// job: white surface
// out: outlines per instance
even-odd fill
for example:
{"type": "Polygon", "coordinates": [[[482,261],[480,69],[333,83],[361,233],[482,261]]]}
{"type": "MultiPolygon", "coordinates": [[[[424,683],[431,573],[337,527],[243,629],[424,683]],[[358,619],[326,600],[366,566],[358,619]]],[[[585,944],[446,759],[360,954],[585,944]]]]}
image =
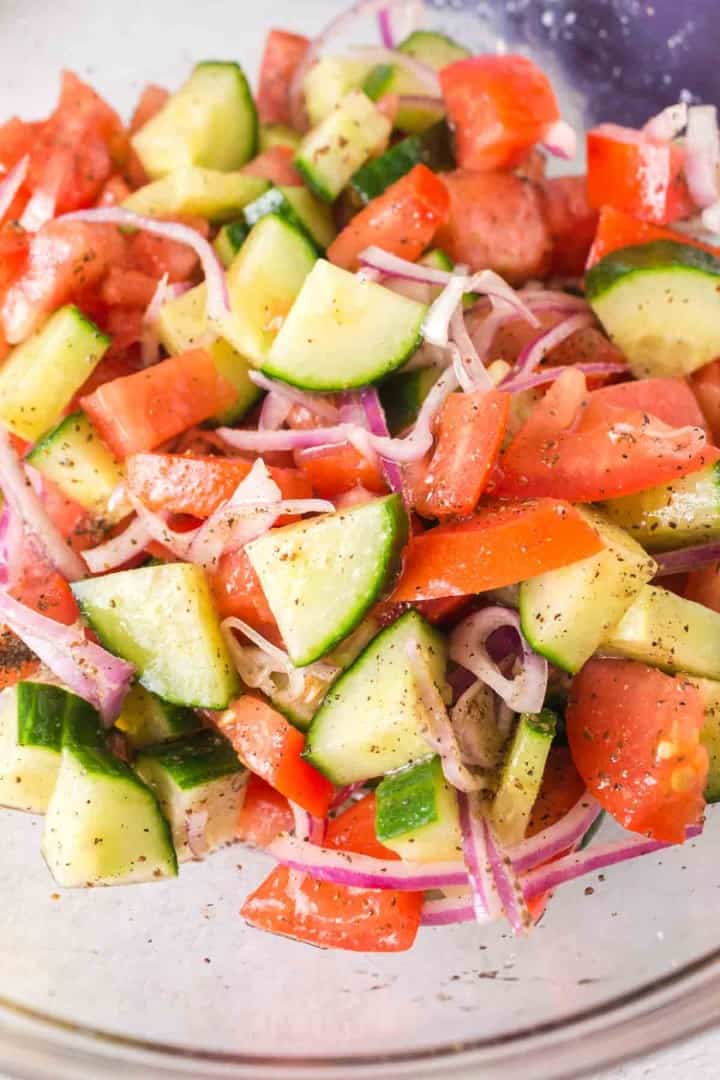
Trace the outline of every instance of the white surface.
{"type": "Polygon", "coordinates": [[[638,1062],[621,1066],[599,1076],[596,1080],[709,1080],[718,1076],[718,1058],[720,1054],[720,1031],[716,1031],[638,1062]]]}

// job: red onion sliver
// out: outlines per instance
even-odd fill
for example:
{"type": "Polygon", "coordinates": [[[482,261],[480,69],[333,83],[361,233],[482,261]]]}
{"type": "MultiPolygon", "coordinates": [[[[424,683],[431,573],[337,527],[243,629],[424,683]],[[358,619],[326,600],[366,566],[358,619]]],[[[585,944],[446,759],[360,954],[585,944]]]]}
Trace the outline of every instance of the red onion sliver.
{"type": "Polygon", "coordinates": [[[532,922],[523,893],[522,886],[516,876],[509,858],[501,849],[486,818],[482,818],[485,835],[485,844],[491,873],[497,894],[505,914],[515,934],[525,933],[532,922]]]}
{"type": "Polygon", "coordinates": [[[539,365],[552,350],[579,330],[586,328],[594,324],[594,316],[588,312],[580,312],[570,316],[542,334],[523,349],[510,376],[504,382],[511,383],[525,375],[532,374],[539,365]]]}
{"type": "Polygon", "coordinates": [[[459,365],[455,369],[462,387],[467,392],[472,392],[479,389],[492,389],[494,384],[484,365],[483,359],[476,349],[466,327],[462,303],[456,307],[450,321],[450,335],[459,355],[459,365]],[[463,383],[463,375],[466,381],[463,383]]]}
{"type": "Polygon", "coordinates": [[[143,367],[147,367],[156,363],[159,357],[160,344],[156,324],[160,310],[168,297],[168,275],[166,271],[159,281],[142,319],[141,344],[141,362],[143,367]]]}
{"type": "Polygon", "coordinates": [[[188,561],[193,538],[197,530],[181,532],[170,527],[163,516],[148,509],[136,496],[129,492],[125,495],[150,538],[163,545],[178,559],[188,561]]]}
{"type": "Polygon", "coordinates": [[[684,101],[667,107],[647,121],[643,128],[643,132],[648,138],[661,142],[670,142],[680,134],[687,125],[688,113],[688,106],[684,101]]]}
{"type": "Polygon", "coordinates": [[[29,155],[24,155],[4,177],[0,184],[0,221],[1,223],[26,177],[29,163],[29,155]]]}
{"type": "Polygon", "coordinates": [[[566,160],[570,160],[576,156],[578,139],[575,131],[566,121],[560,120],[547,127],[542,139],[542,146],[551,154],[566,160]]]}
{"type": "Polygon", "coordinates": [[[258,431],[277,431],[283,427],[293,407],[293,403],[289,400],[270,390],[266,395],[263,402],[258,420],[258,431]]]}
{"type": "Polygon", "coordinates": [[[450,272],[411,262],[400,257],[389,253],[376,246],[372,246],[365,249],[359,256],[360,263],[369,269],[375,270],[387,277],[398,277],[419,283],[444,286],[448,284],[452,276],[450,272]]]}
{"type": "Polygon", "coordinates": [[[580,841],[602,812],[601,808],[594,798],[586,792],[569,812],[559,821],[532,837],[528,838],[511,848],[507,852],[517,873],[524,873],[570,850],[580,841]]]}
{"type": "Polygon", "coordinates": [[[589,362],[572,365],[552,366],[516,379],[512,372],[501,385],[501,389],[513,393],[523,392],[553,382],[566,372],[570,370],[579,371],[588,376],[599,376],[622,375],[628,374],[628,367],[623,362],[602,361],[589,362]]]}
{"type": "Polygon", "coordinates": [[[216,566],[224,550],[229,546],[238,548],[268,531],[280,515],[278,507],[281,500],[281,490],[270,475],[262,459],[258,459],[254,463],[249,473],[237,486],[230,498],[220,505],[206,521],[193,533],[188,555],[190,560],[209,570],[216,566]]]}
{"type": "Polygon", "coordinates": [[[676,574],[690,572],[704,567],[720,560],[720,541],[715,541],[659,554],[653,556],[658,566],[656,577],[663,577],[676,574]]]}
{"type": "Polygon", "coordinates": [[[331,803],[329,809],[331,813],[337,812],[341,807],[363,789],[365,785],[363,781],[358,781],[342,787],[338,790],[331,803]]]}
{"type": "Polygon", "coordinates": [[[24,523],[20,514],[9,502],[5,501],[0,518],[0,587],[10,588],[17,582],[22,571],[24,554],[25,532],[24,523]]]}
{"type": "MultiPolygon", "coordinates": [[[[389,438],[390,436],[384,411],[377,390],[372,387],[361,391],[361,401],[364,409],[369,431],[374,435],[389,438]]],[[[383,458],[382,465],[385,478],[391,491],[401,493],[403,489],[402,473],[396,462],[383,458]]]]}
{"type": "Polygon", "coordinates": [[[428,926],[445,926],[468,922],[489,922],[493,921],[489,915],[478,917],[474,911],[470,892],[466,897],[445,897],[438,899],[426,900],[423,906],[421,917],[421,925],[428,926]]]}
{"type": "Polygon", "coordinates": [[[720,164],[720,136],[717,125],[717,108],[713,105],[693,106],[688,109],[685,148],[685,173],[690,193],[695,203],[701,208],[712,206],[720,197],[720,189],[718,185],[718,168],[720,164]]]}
{"type": "Polygon", "coordinates": [[[327,823],[325,819],[315,817],[291,800],[288,800],[293,814],[295,826],[295,836],[302,840],[318,846],[322,846],[325,836],[327,823]]]}
{"type": "Polygon", "coordinates": [[[450,657],[492,688],[510,708],[517,712],[537,713],[542,709],[547,685],[548,665],[546,660],[533,651],[522,634],[518,613],[508,608],[497,606],[489,606],[471,615],[462,621],[451,634],[449,652],[450,657]],[[501,626],[514,626],[520,637],[522,652],[521,671],[512,679],[507,679],[489,655],[486,644],[488,637],[501,626]]]}
{"type": "Polygon", "coordinates": [[[472,891],[472,905],[476,920],[481,922],[486,921],[487,917],[496,918],[500,912],[499,900],[491,874],[486,843],[485,823],[480,813],[476,796],[470,796],[460,791],[458,797],[459,814],[465,864],[472,891]]]}
{"type": "Polygon", "coordinates": [[[422,333],[425,341],[442,348],[448,347],[450,324],[453,314],[462,302],[463,296],[468,289],[469,277],[463,273],[454,273],[443,290],[432,304],[424,320],[422,327],[422,333]]]}
{"type": "Polygon", "coordinates": [[[378,22],[378,26],[383,46],[388,49],[393,49],[395,45],[392,28],[391,17],[390,12],[384,8],[379,11],[377,16],[378,22]]]}
{"type": "Polygon", "coordinates": [[[122,565],[144,550],[152,538],[141,518],[136,517],[126,528],[122,533],[95,547],[84,551],[82,557],[92,573],[103,573],[113,570],[122,565]]]}
{"type": "Polygon", "coordinates": [[[259,371],[252,370],[248,373],[250,380],[258,387],[285,399],[292,404],[296,404],[307,409],[317,416],[331,423],[337,423],[339,416],[338,410],[330,397],[304,392],[279,381],[269,378],[259,371]]]}

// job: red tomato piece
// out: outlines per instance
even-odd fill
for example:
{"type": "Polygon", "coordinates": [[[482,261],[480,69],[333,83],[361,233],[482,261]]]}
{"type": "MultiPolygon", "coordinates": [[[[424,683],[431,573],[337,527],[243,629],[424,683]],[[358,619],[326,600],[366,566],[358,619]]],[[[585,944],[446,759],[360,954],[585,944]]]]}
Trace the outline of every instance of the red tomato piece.
{"type": "Polygon", "coordinates": [[[142,371],[104,384],[80,402],[82,407],[116,456],[121,459],[133,453],[152,449],[168,439],[228,408],[235,399],[236,390],[217,370],[210,354],[202,349],[195,349],[166,359],[142,371]]]}
{"type": "Polygon", "coordinates": [[[549,269],[553,246],[538,186],[509,173],[481,173],[464,170],[457,170],[442,176],[450,197],[449,222],[437,230],[435,241],[454,261],[467,264],[474,269],[492,268],[513,284],[521,284],[528,279],[544,277],[549,269]]]}
{"type": "MultiPolygon", "coordinates": [[[[697,602],[714,611],[720,613],[720,563],[717,562],[692,572],[688,575],[683,595],[688,599],[697,602]]],[[[667,585],[665,580],[662,585],[667,585]]]]}
{"type": "Polygon", "coordinates": [[[327,256],[330,261],[348,270],[356,270],[359,266],[358,256],[367,246],[376,245],[391,253],[414,262],[431,243],[438,228],[446,224],[449,216],[449,195],[443,181],[424,164],[418,164],[360,211],[338,235],[328,249],[327,256]]]}
{"type": "Polygon", "coordinates": [[[598,212],[588,204],[586,176],[566,176],[546,180],[540,185],[542,194],[546,219],[554,246],[552,258],[551,273],[561,276],[579,277],[583,274],[590,249],[595,237],[598,223],[598,212]]]}
{"type": "Polygon", "coordinates": [[[289,88],[293,76],[304,56],[310,43],[307,37],[274,28],[268,32],[261,62],[257,95],[257,103],[260,120],[265,124],[291,124],[291,119],[288,96],[289,88]]]}
{"type": "Polygon", "coordinates": [[[15,684],[19,681],[33,679],[37,674],[41,665],[34,655],[14,633],[7,628],[0,626],[0,691],[15,684]]]}
{"type": "Polygon", "coordinates": [[[420,462],[406,471],[410,503],[423,517],[441,519],[467,516],[474,511],[487,485],[505,434],[510,410],[511,395],[494,390],[449,394],[436,418],[436,443],[429,460],[420,462]]]}
{"type": "Polygon", "coordinates": [[[293,166],[294,153],[292,149],[286,146],[274,146],[265,150],[240,170],[244,174],[262,177],[277,185],[288,186],[299,186],[303,184],[303,179],[293,166]]]}
{"type": "Polygon", "coordinates": [[[552,748],[547,761],[539,794],[533,807],[526,835],[531,837],[558,822],[573,808],[585,791],[585,783],[577,771],[568,747],[559,745],[552,748]]]}
{"type": "Polygon", "coordinates": [[[605,205],[601,208],[595,237],[588,258],[587,267],[588,269],[605,256],[618,249],[664,239],[692,245],[708,252],[716,257],[720,257],[720,248],[705,244],[686,234],[640,220],[612,206],[605,205]]]}
{"type": "Polygon", "coordinates": [[[294,822],[294,816],[286,798],[255,774],[251,773],[248,780],[244,801],[238,819],[236,836],[239,840],[260,848],[265,848],[279,835],[292,829],[294,822]]]}
{"type": "Polygon", "coordinates": [[[681,428],[687,426],[695,426],[705,430],[705,418],[694,394],[687,381],[682,378],[646,378],[615,384],[594,391],[592,400],[649,413],[671,427],[681,428]]]}
{"type": "Polygon", "coordinates": [[[244,550],[227,552],[222,556],[217,569],[210,576],[210,583],[216,607],[222,619],[233,616],[243,620],[276,645],[283,646],[282,638],[258,578],[244,550]]]}
{"type": "MultiPolygon", "coordinates": [[[[196,253],[188,245],[144,232],[137,232],[127,240],[127,265],[159,280],[166,272],[170,282],[184,282],[191,277],[199,265],[196,253]]],[[[181,222],[193,228],[206,238],[209,230],[207,222],[198,218],[186,218],[181,222]]]]}
{"type": "Polygon", "coordinates": [[[588,184],[587,192],[589,204],[598,209],[607,204],[639,219],[661,225],[689,216],[694,210],[683,175],[684,150],[674,143],[653,141],[640,131],[614,124],[602,124],[587,133],[588,184]]]}
{"type": "Polygon", "coordinates": [[[30,152],[41,128],[43,123],[34,123],[23,121],[17,117],[13,117],[0,126],[0,164],[8,172],[21,158],[30,152]]]}
{"type": "Polygon", "coordinates": [[[473,517],[461,522],[439,526],[411,539],[406,552],[404,572],[392,597],[393,602],[428,600],[446,597],[467,596],[513,584],[597,553],[602,545],[596,533],[568,502],[552,499],[540,499],[521,503],[495,504],[481,508],[473,517]]]}
{"type": "Polygon", "coordinates": [[[119,175],[113,175],[106,181],[98,198],[96,205],[100,207],[109,206],[120,206],[131,193],[131,188],[123,177],[119,175]]]}
{"type": "Polygon", "coordinates": [[[79,611],[73,594],[66,580],[49,562],[43,555],[36,551],[32,545],[24,544],[23,565],[18,580],[8,591],[17,600],[41,614],[67,625],[73,624],[79,617],[79,611]]]}
{"type": "Polygon", "coordinates": [[[295,461],[298,467],[307,478],[317,495],[322,498],[333,498],[354,488],[359,485],[373,493],[382,494],[388,491],[380,465],[366,457],[348,443],[309,448],[295,452],[295,461]]]}
{"type": "Polygon", "coordinates": [[[324,842],[324,846],[386,860],[399,860],[397,853],[386,847],[377,839],[375,828],[376,814],[376,803],[375,794],[371,792],[349,806],[343,813],[328,823],[324,842]]]}
{"type": "Polygon", "coordinates": [[[680,677],[674,678],[639,662],[618,660],[590,660],[573,680],[566,716],[568,740],[575,765],[591,793],[621,825],[658,840],[681,844],[687,827],[701,820],[705,804],[703,795],[708,771],[708,753],[699,740],[704,721],[704,708],[698,689],[680,677]]]}
{"type": "Polygon", "coordinates": [[[329,780],[302,758],[306,737],[290,724],[284,716],[260,698],[250,694],[243,694],[224,712],[216,715],[217,726],[229,739],[238,755],[247,767],[288,798],[315,816],[325,818],[334,796],[334,789],[329,780]]]}
{"type": "Polygon", "coordinates": [[[133,112],[129,127],[130,134],[134,134],[154,117],[166,103],[170,95],[168,90],[156,84],[147,84],[143,89],[133,112]]]}
{"type": "Polygon", "coordinates": [[[690,384],[699,404],[715,443],[720,443],[720,359],[717,359],[694,373],[690,378],[690,384]]]}
{"type": "Polygon", "coordinates": [[[29,238],[27,233],[19,226],[12,222],[0,227],[0,298],[7,288],[21,275],[26,265],[29,248],[29,238]]]}
{"type": "Polygon", "coordinates": [[[585,378],[581,372],[572,369],[564,372],[534,409],[501,458],[500,463],[502,475],[497,484],[497,494],[503,497],[549,496],[566,498],[574,502],[596,501],[637,492],[666,483],[711,464],[720,458],[720,452],[706,443],[704,432],[690,429],[674,429],[642,411],[603,400],[604,390],[587,393],[585,378]]]}
{"type": "Polygon", "coordinates": [[[546,131],[560,116],[557,101],[548,78],[533,62],[524,56],[487,54],[456,61],[440,71],[439,77],[449,119],[454,129],[458,164],[463,168],[478,170],[509,169],[520,163],[529,149],[542,139],[546,131]]]}
{"type": "Polygon", "coordinates": [[[100,296],[103,302],[109,306],[116,306],[135,307],[145,310],[150,302],[157,287],[157,279],[140,271],[116,266],[112,266],[102,282],[100,289],[100,296]]]}

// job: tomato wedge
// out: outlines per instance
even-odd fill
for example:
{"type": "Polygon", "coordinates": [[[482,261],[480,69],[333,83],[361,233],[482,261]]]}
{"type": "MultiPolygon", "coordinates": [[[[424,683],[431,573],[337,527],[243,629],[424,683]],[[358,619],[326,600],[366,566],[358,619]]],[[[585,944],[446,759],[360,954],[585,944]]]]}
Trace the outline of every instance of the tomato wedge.
{"type": "Polygon", "coordinates": [[[333,498],[353,489],[358,485],[377,494],[386,493],[387,487],[380,464],[359,453],[354,447],[348,443],[309,448],[295,452],[295,460],[298,467],[307,478],[318,496],[324,498],[333,498]]]}
{"type": "Polygon", "coordinates": [[[566,498],[574,502],[589,502],[637,492],[666,483],[711,464],[720,458],[720,452],[706,443],[704,432],[693,429],[674,429],[642,411],[614,404],[602,399],[603,390],[588,394],[584,374],[572,369],[563,373],[536,407],[500,459],[502,476],[498,479],[497,492],[501,497],[553,496],[566,498]]]}
{"type": "Polygon", "coordinates": [[[40,668],[40,663],[34,655],[14,633],[7,628],[0,626],[0,691],[21,681],[34,678],[40,668]]]}
{"type": "Polygon", "coordinates": [[[168,90],[156,84],[147,84],[142,90],[132,115],[129,127],[130,133],[135,133],[153,118],[165,104],[170,96],[168,90]]]}
{"type": "Polygon", "coordinates": [[[720,563],[716,562],[692,572],[688,575],[686,585],[683,593],[686,598],[701,604],[720,614],[720,563]]]}
{"type": "Polygon", "coordinates": [[[239,697],[225,712],[216,715],[217,726],[229,739],[238,755],[248,768],[288,798],[315,816],[326,817],[334,793],[333,785],[301,756],[305,745],[305,736],[288,722],[285,717],[260,698],[250,694],[239,697]]]}
{"type": "Polygon", "coordinates": [[[598,211],[589,205],[587,197],[587,182],[585,176],[566,176],[545,180],[540,184],[546,219],[553,243],[551,273],[561,276],[582,276],[591,246],[594,240],[598,223],[598,211]]]}
{"type": "Polygon", "coordinates": [[[290,186],[298,186],[303,184],[303,179],[293,166],[294,153],[292,149],[286,146],[273,146],[262,152],[240,170],[243,174],[258,176],[266,179],[277,185],[290,186]]]}
{"type": "Polygon", "coordinates": [[[546,131],[560,116],[557,101],[548,78],[533,62],[524,56],[487,54],[457,61],[442,69],[439,74],[442,91],[450,121],[454,129],[458,164],[463,168],[484,171],[496,169],[509,169],[520,163],[528,150],[542,139],[546,131]]]}
{"type": "Polygon", "coordinates": [[[589,254],[587,264],[588,269],[608,254],[623,247],[642,244],[662,239],[668,239],[698,247],[720,258],[720,248],[705,244],[686,234],[641,220],[614,207],[605,205],[601,209],[596,232],[589,254]]]}
{"type": "Polygon", "coordinates": [[[238,819],[236,835],[237,839],[260,848],[265,848],[279,835],[292,829],[295,820],[287,799],[257,775],[251,773],[248,780],[243,804],[238,819]]]}
{"type": "Polygon", "coordinates": [[[690,377],[690,384],[698,402],[716,444],[720,441],[720,358],[706,365],[690,377]]]}
{"type": "Polygon", "coordinates": [[[529,838],[558,822],[573,808],[585,791],[585,784],[578,772],[567,746],[558,745],[552,748],[547,760],[540,790],[532,810],[526,833],[529,838]]]}
{"type": "Polygon", "coordinates": [[[566,716],[568,738],[573,760],[588,788],[604,808],[623,826],[663,842],[682,843],[688,826],[700,822],[705,804],[703,794],[708,771],[708,753],[699,740],[704,721],[704,710],[698,689],[680,677],[674,678],[639,662],[618,660],[590,660],[573,681],[566,716]]]}
{"type": "Polygon", "coordinates": [[[410,504],[424,517],[441,519],[467,516],[474,511],[487,485],[506,431],[511,401],[509,394],[494,390],[450,394],[443,404],[436,420],[436,444],[429,458],[406,470],[410,504]]]}
{"type": "Polygon", "coordinates": [[[597,553],[603,546],[596,533],[569,503],[554,499],[539,499],[520,503],[491,505],[483,508],[466,521],[440,526],[412,538],[406,552],[404,572],[392,597],[393,602],[427,600],[456,596],[465,596],[513,584],[597,553]]]}
{"type": "Polygon", "coordinates": [[[704,416],[695,396],[687,381],[682,378],[665,378],[659,377],[633,380],[628,382],[618,383],[593,391],[592,400],[649,413],[671,427],[680,428],[687,426],[695,426],[704,430],[706,426],[704,416]]]}
{"type": "Polygon", "coordinates": [[[602,124],[587,133],[588,185],[587,190],[589,204],[598,209],[606,204],[642,220],[662,225],[687,217],[694,211],[683,175],[684,150],[675,143],[652,141],[643,132],[613,124],[602,124]]]}
{"type": "Polygon", "coordinates": [[[266,124],[291,124],[288,94],[291,80],[310,43],[307,37],[274,28],[268,33],[261,62],[257,95],[257,104],[260,120],[266,124]]]}
{"type": "Polygon", "coordinates": [[[257,631],[277,645],[283,646],[281,635],[258,578],[244,550],[240,549],[223,554],[217,569],[210,576],[210,583],[218,613],[222,619],[233,616],[245,621],[257,631]]]}
{"type": "Polygon", "coordinates": [[[355,216],[330,245],[326,254],[330,261],[348,270],[356,270],[359,266],[358,256],[367,247],[376,244],[388,252],[414,262],[431,243],[438,228],[447,223],[449,214],[449,194],[442,180],[423,164],[418,164],[408,173],[392,184],[355,216]]]}

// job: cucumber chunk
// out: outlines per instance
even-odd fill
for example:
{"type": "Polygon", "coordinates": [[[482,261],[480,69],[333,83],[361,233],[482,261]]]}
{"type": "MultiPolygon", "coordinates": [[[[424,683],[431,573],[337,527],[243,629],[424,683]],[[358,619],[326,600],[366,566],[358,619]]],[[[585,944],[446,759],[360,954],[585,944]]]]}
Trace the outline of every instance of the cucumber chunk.
{"type": "Polygon", "coordinates": [[[699,248],[674,241],[658,240],[647,244],[619,249],[604,258],[588,271],[585,281],[586,295],[609,336],[625,354],[632,371],[637,377],[686,375],[708,363],[720,354],[720,260],[699,248]]]}
{"type": "Polygon", "coordinates": [[[141,685],[173,704],[212,709],[225,709],[238,690],[238,680],[222,636],[205,574],[200,567],[188,564],[165,564],[109,574],[75,583],[73,590],[83,614],[108,649],[136,666],[141,685]]]}
{"type": "Polygon", "coordinates": [[[408,649],[413,643],[419,646],[430,677],[441,690],[445,690],[446,645],[442,636],[415,611],[411,610],[376,636],[350,668],[333,685],[315,716],[308,732],[305,757],[335,783],[343,784],[380,776],[431,756],[426,734],[429,728],[428,718],[408,658],[408,649]]]}
{"type": "Polygon", "coordinates": [[[390,585],[400,565],[400,556],[407,539],[407,515],[399,496],[391,495],[332,514],[328,514],[271,531],[246,545],[245,551],[259,579],[293,664],[303,667],[324,655],[358,626],[368,610],[390,585]]]}
{"type": "Polygon", "coordinates": [[[505,845],[512,845],[520,842],[524,837],[533,807],[540,789],[547,759],[557,727],[557,715],[546,708],[540,714],[521,714],[505,759],[489,815],[499,839],[505,845]]]}
{"type": "Polygon", "coordinates": [[[115,500],[111,509],[111,498],[124,479],[123,470],[84,413],[78,411],[63,419],[36,444],[25,459],[68,496],[92,514],[112,525],[128,514],[127,504],[122,500],[115,500]]]}
{"type": "Polygon", "coordinates": [[[0,370],[0,421],[15,434],[33,443],[56,424],[77,391],[90,375],[108,348],[111,341],[73,305],[66,305],[55,312],[37,333],[13,349],[0,370]]]}
{"type": "Polygon", "coordinates": [[[131,689],[126,696],[120,713],[114,725],[124,733],[127,740],[133,748],[138,749],[175,739],[198,730],[202,727],[198,714],[191,709],[175,705],[163,700],[137,683],[131,689]]]}
{"type": "Polygon", "coordinates": [[[429,128],[422,134],[409,136],[389,148],[384,154],[365,163],[352,177],[349,188],[358,209],[381,194],[392,184],[411,171],[416,164],[423,163],[435,171],[450,171],[455,165],[451,133],[445,120],[429,128]]]}
{"type": "Polygon", "coordinates": [[[223,225],[219,230],[213,242],[213,246],[224,267],[229,267],[242,246],[248,235],[250,230],[244,218],[223,225]]]}
{"type": "Polygon", "coordinates": [[[705,711],[705,721],[701,736],[701,740],[708,752],[709,760],[709,770],[704,795],[707,803],[720,803],[720,682],[708,679],[690,677],[687,681],[698,689],[705,711]]]}
{"type": "Polygon", "coordinates": [[[254,101],[242,69],[234,62],[207,61],[197,64],[188,80],[166,103],[161,110],[132,137],[131,141],[150,179],[157,179],[185,166],[197,166],[224,171],[237,170],[256,153],[258,120],[254,101]]]}
{"type": "Polygon", "coordinates": [[[362,90],[371,100],[376,101],[385,95],[397,95],[399,100],[394,117],[394,127],[401,131],[411,133],[421,133],[439,122],[444,115],[444,107],[441,101],[428,98],[425,84],[413,74],[400,65],[381,63],[369,72],[362,86],[362,90]]]}
{"type": "Polygon", "coordinates": [[[557,666],[571,673],[577,672],[602,643],[656,572],[657,566],[640,545],[621,529],[606,520],[596,511],[580,507],[579,512],[596,531],[605,546],[598,554],[527,580],[520,585],[520,614],[523,633],[533,648],[557,666]]]}
{"type": "Polygon", "coordinates": [[[295,151],[302,140],[302,136],[296,131],[282,124],[269,124],[260,126],[258,151],[262,152],[277,147],[285,147],[295,151]]]}
{"type": "Polygon", "coordinates": [[[423,402],[441,373],[441,368],[429,367],[399,373],[386,380],[379,389],[379,394],[391,435],[396,436],[414,424],[423,402]]]}
{"type": "Polygon", "coordinates": [[[463,851],[456,791],[446,782],[440,758],[436,756],[383,778],[376,790],[376,834],[378,839],[402,858],[411,861],[456,860],[463,851]]]}
{"type": "Polygon", "coordinates": [[[313,192],[324,201],[332,203],[360,166],[384,145],[392,130],[391,122],[381,113],[364,93],[356,90],[349,93],[331,113],[303,139],[294,160],[295,166],[313,192]]]}
{"type": "Polygon", "coordinates": [[[603,504],[603,510],[609,518],[628,532],[648,550],[665,550],[704,542],[720,537],[720,462],[674,481],[670,484],[650,489],[640,493],[609,500],[603,504]]]}
{"type": "Polygon", "coordinates": [[[366,385],[382,378],[405,363],[418,346],[427,306],[393,292],[379,284],[361,280],[353,274],[320,259],[307,277],[293,306],[262,364],[262,368],[267,374],[302,388],[324,391],[349,389],[366,385]]]}
{"type": "Polygon", "coordinates": [[[192,166],[186,166],[136,190],[122,203],[125,208],[139,214],[155,217],[168,218],[178,215],[198,215],[214,223],[221,223],[233,219],[247,204],[260,197],[270,186],[268,181],[262,178],[237,172],[231,173],[192,166]]]}
{"type": "Polygon", "coordinates": [[[322,57],[309,69],[304,78],[303,91],[306,109],[311,127],[316,127],[337,108],[350,92],[361,88],[372,66],[368,61],[346,56],[322,57]]]}
{"type": "Polygon", "coordinates": [[[237,820],[244,798],[248,772],[241,764],[229,741],[217,731],[204,730],[181,740],[147,749],[136,760],[135,769],[144,782],[155,792],[164,813],[171,825],[175,849],[180,862],[191,859],[197,854],[211,851],[235,839],[237,820]],[[202,835],[192,835],[193,815],[203,824],[202,835]]]}
{"type": "Polygon", "coordinates": [[[253,364],[262,365],[285,319],[317,259],[317,250],[303,229],[298,229],[275,212],[261,218],[253,228],[230,267],[227,276],[231,313],[224,326],[224,335],[233,347],[253,364]]]}
{"type": "Polygon", "coordinates": [[[249,228],[255,225],[261,218],[270,213],[275,213],[300,230],[304,230],[321,251],[330,245],[336,234],[332,213],[326,204],[322,203],[303,187],[297,186],[278,186],[272,188],[245,208],[243,216],[249,228]]]}
{"type": "Polygon", "coordinates": [[[57,699],[63,692],[57,688],[29,682],[21,682],[0,692],[0,806],[37,814],[45,813],[54,788],[59,768],[62,731],[62,702],[57,699]]]}
{"type": "Polygon", "coordinates": [[[710,679],[720,679],[720,614],[659,587],[647,585],[608,638],[603,650],[661,668],[671,674],[683,672],[710,679]]]}
{"type": "Polygon", "coordinates": [[[210,353],[217,369],[234,387],[237,393],[236,399],[228,409],[210,419],[209,425],[231,424],[242,418],[261,396],[261,391],[251,382],[248,373],[252,365],[226,340],[217,336],[209,329],[206,313],[206,286],[202,284],[167,302],[160,309],[157,322],[157,330],[160,341],[170,355],[178,355],[200,344],[210,353]]]}
{"type": "Polygon", "coordinates": [[[437,71],[459,60],[468,58],[472,54],[448,36],[437,32],[419,30],[413,32],[397,46],[397,51],[410,56],[437,71]]]}

